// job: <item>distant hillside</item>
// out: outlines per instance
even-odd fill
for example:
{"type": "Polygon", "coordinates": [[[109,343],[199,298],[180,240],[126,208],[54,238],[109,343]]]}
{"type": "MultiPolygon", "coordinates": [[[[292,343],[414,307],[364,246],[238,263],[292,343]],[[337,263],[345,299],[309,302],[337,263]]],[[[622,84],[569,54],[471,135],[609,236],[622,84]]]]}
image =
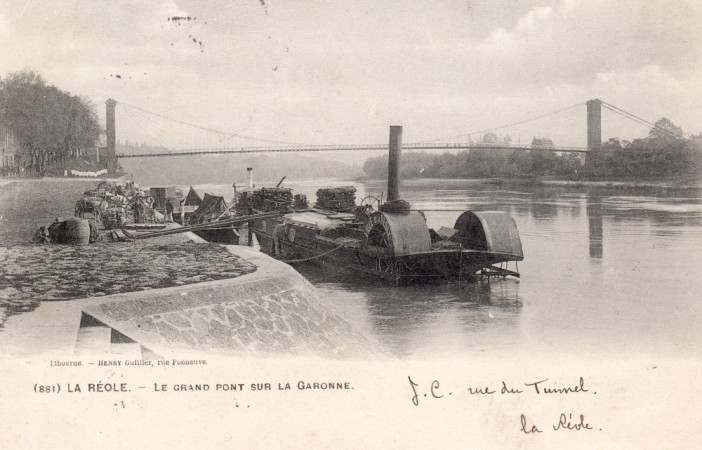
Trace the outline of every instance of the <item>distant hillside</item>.
{"type": "MultiPolygon", "coordinates": [[[[360,167],[296,153],[271,155],[259,154],[225,155],[207,155],[120,159],[120,163],[125,172],[131,173],[137,182],[144,185],[160,185],[164,184],[187,185],[215,183],[239,183],[243,184],[247,182],[247,167],[254,167],[255,181],[260,182],[277,182],[285,175],[291,180],[302,180],[318,178],[354,178],[363,174],[360,167]]],[[[121,144],[116,153],[136,153],[136,151],[121,144]]],[[[140,148],[140,153],[145,149],[140,148]]]]}

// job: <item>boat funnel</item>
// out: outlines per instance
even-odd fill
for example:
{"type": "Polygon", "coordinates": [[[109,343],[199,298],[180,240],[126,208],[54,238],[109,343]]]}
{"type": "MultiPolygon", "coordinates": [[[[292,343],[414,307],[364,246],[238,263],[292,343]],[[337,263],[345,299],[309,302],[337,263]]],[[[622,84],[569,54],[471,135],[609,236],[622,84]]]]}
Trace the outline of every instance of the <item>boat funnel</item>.
{"type": "Polygon", "coordinates": [[[249,167],[247,170],[249,179],[248,184],[248,188],[252,189],[254,187],[253,178],[253,168],[249,167]]]}
{"type": "Polygon", "coordinates": [[[399,199],[400,166],[401,160],[402,134],[402,126],[390,126],[389,149],[388,178],[388,190],[387,201],[391,202],[399,199]]]}

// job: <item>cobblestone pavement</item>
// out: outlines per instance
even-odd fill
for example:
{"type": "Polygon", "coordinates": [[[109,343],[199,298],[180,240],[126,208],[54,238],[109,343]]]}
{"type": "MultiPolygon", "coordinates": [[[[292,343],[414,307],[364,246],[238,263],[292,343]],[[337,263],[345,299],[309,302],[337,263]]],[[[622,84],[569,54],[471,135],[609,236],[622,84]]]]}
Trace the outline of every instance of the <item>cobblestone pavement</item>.
{"type": "Polygon", "coordinates": [[[7,315],[33,310],[42,301],[66,300],[161,288],[236,277],[256,271],[256,266],[230,253],[220,245],[185,242],[161,242],[137,241],[122,243],[98,244],[87,246],[44,245],[0,247],[0,310],[4,305],[7,315]]]}

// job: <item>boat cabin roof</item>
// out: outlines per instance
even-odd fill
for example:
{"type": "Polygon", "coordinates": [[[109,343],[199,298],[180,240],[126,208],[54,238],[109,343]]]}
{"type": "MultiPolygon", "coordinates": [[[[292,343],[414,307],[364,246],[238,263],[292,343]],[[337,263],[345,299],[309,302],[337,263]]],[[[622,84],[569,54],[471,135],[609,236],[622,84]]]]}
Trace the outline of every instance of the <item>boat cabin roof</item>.
{"type": "Polygon", "coordinates": [[[287,214],[283,217],[289,221],[302,226],[312,226],[321,230],[337,228],[348,222],[339,218],[339,215],[313,210],[308,211],[296,212],[287,214]]]}

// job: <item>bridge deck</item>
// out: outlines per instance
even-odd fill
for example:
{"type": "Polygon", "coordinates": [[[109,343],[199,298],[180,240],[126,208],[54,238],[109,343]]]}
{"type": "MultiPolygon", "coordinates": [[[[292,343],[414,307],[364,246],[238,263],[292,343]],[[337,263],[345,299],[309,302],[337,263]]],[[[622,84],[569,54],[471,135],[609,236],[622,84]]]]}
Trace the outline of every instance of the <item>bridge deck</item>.
{"type": "MultiPolygon", "coordinates": [[[[358,151],[387,151],[387,144],[372,144],[370,145],[315,145],[305,146],[233,147],[190,149],[175,150],[170,152],[127,154],[120,154],[116,157],[123,158],[158,157],[195,155],[206,154],[261,153],[306,152],[358,151]]],[[[403,145],[403,150],[467,150],[480,149],[503,150],[538,151],[572,153],[584,153],[602,151],[598,149],[590,149],[586,147],[555,147],[524,145],[511,145],[501,144],[497,145],[487,144],[465,143],[434,144],[430,143],[410,143],[403,145]]]]}

